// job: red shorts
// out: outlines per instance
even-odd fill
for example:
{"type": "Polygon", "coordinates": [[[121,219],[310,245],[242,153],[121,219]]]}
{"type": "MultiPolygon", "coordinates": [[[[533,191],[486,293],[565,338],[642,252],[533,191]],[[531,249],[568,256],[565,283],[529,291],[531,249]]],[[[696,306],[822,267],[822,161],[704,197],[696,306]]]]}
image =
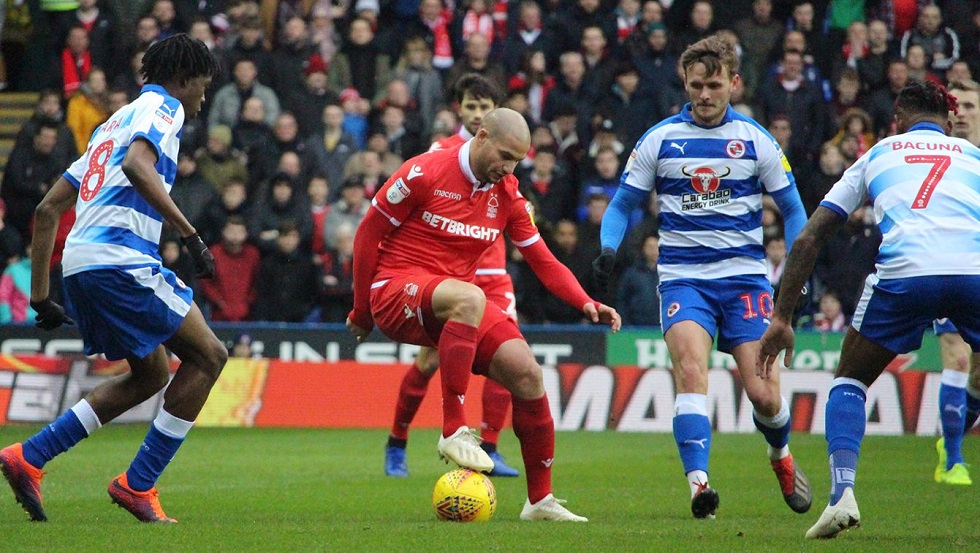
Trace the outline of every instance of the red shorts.
{"type": "Polygon", "coordinates": [[[474,284],[483,290],[486,296],[488,303],[492,303],[504,310],[506,314],[516,322],[517,321],[516,300],[512,280],[508,274],[478,275],[475,277],[474,284]]]}
{"type": "MultiPolygon", "coordinates": [[[[432,347],[437,347],[443,324],[437,320],[432,310],[432,295],[435,288],[449,277],[430,275],[396,277],[372,284],[370,295],[372,314],[379,330],[392,341],[432,347]]],[[[485,374],[494,355],[501,344],[511,339],[524,339],[515,321],[495,303],[488,302],[478,332],[478,344],[473,372],[477,374],[485,374]]]]}

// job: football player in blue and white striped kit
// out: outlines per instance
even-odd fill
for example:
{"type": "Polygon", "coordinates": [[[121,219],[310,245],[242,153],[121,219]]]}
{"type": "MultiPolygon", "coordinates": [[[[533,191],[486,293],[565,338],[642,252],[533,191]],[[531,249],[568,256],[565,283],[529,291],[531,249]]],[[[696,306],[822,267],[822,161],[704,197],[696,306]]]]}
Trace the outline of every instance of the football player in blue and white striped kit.
{"type": "Polygon", "coordinates": [[[806,532],[806,538],[831,538],[861,522],[854,491],[857,464],[866,425],[867,390],[896,355],[919,349],[924,331],[936,318],[949,318],[975,354],[980,351],[980,169],[980,149],[962,138],[948,137],[948,110],[955,107],[955,100],[939,85],[913,81],[900,92],[896,100],[895,119],[900,135],[883,139],[852,165],[829,192],[804,227],[787,262],[770,328],[762,338],[758,368],[763,373],[775,367],[778,354],[786,349],[786,362],[790,364],[795,340],[790,322],[795,302],[827,238],[835,234],[851,212],[870,200],[883,237],[876,260],[876,272],[867,278],[864,291],[845,339],[826,405],[825,419],[832,486],[829,503],[817,522],[806,532]]]}
{"type": "Polygon", "coordinates": [[[201,278],[213,277],[215,261],[197,233],[168,195],[176,174],[179,139],[184,120],[197,115],[218,65],[204,44],[181,33],[152,45],[144,55],[142,71],[147,83],[136,100],[116,112],[94,132],[86,151],[58,180],[37,207],[32,253],[31,305],[37,312],[37,327],[48,330],[77,321],[87,355],[103,354],[110,360],[127,359],[131,372],[99,385],[55,421],[29,439],[0,450],[0,467],[20,503],[34,521],[46,520],[40,489],[43,466],[97,429],[160,391],[170,380],[168,348],[182,361],[166,392],[162,406],[128,470],[112,480],[107,491],[114,502],[144,522],[175,522],[161,508],[155,483],[180,446],[206,400],[227,358],[227,351],[208,326],[192,298],[192,291],[161,263],[158,248],[164,220],[179,232],[201,278]],[[66,242],[63,258],[66,309],[49,299],[49,265],[60,215],[74,206],[77,218],[66,242]]]}
{"type": "Polygon", "coordinates": [[[812,501],[808,482],[794,461],[788,446],[791,423],[788,401],[780,395],[778,372],[760,379],[755,370],[758,346],[772,310],[773,292],[766,275],[762,222],[762,192],[770,192],[784,216],[786,244],[791,246],[806,218],[789,164],[774,138],[753,120],[730,108],[731,91],[739,84],[738,59],[730,42],[714,35],[690,46],[680,57],[690,101],[679,113],[654,126],[637,142],[621,178],[621,184],[601,223],[602,254],[593,262],[597,283],[607,283],[625,230],[627,214],[653,191],[660,209],[660,252],[659,265],[663,333],[672,361],[676,392],[673,431],[690,488],[692,514],[697,518],[714,517],[720,499],[716,490],[708,485],[708,465],[712,426],[707,403],[708,363],[713,340],[718,337],[718,350],[734,355],[746,393],[753,405],[753,420],[769,444],[768,454],[785,501],[797,513],[807,512],[812,501]]]}

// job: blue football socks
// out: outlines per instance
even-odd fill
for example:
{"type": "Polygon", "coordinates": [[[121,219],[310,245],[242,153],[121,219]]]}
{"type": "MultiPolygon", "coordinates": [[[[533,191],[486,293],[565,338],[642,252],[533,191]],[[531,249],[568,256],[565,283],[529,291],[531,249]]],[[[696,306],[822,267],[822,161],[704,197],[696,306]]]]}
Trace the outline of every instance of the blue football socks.
{"type": "Polygon", "coordinates": [[[791,427],[791,418],[787,400],[781,396],[781,406],[779,411],[772,417],[767,417],[760,414],[756,411],[753,411],[753,421],[756,427],[763,435],[766,441],[773,450],[781,450],[789,443],[789,435],[791,427]]]}
{"type": "Polygon", "coordinates": [[[685,474],[697,470],[708,472],[708,464],[711,441],[711,422],[707,415],[706,404],[706,395],[690,393],[677,394],[675,401],[675,415],[673,419],[673,432],[681,458],[685,474]]]}
{"type": "Polygon", "coordinates": [[[151,426],[140,448],[126,473],[128,485],[135,491],[145,491],[153,488],[156,482],[166,467],[174,457],[191,427],[193,423],[176,418],[162,410],[151,426]]]}
{"type": "Polygon", "coordinates": [[[943,369],[939,394],[939,411],[947,458],[946,470],[951,469],[955,464],[964,462],[961,447],[964,434],[964,425],[967,397],[966,386],[969,374],[949,369],[943,369]]]}
{"type": "Polygon", "coordinates": [[[838,377],[834,379],[826,406],[825,419],[832,487],[830,497],[830,504],[834,505],[839,501],[845,489],[854,487],[861,442],[864,436],[866,424],[866,385],[854,379],[838,377]]]}
{"type": "Polygon", "coordinates": [[[98,418],[86,400],[84,398],[63,414],[59,418],[23,443],[23,454],[26,461],[36,468],[43,468],[45,464],[58,455],[66,451],[82,440],[88,437],[90,433],[98,429],[101,425],[98,418]]]}

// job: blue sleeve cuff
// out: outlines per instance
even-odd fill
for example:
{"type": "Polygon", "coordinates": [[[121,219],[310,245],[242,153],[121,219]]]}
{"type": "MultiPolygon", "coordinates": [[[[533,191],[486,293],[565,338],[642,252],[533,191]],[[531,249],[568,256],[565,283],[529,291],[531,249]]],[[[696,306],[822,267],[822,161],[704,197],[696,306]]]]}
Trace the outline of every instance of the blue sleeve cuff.
{"type": "Polygon", "coordinates": [[[80,188],[80,181],[76,179],[73,175],[66,171],[62,176],[73,186],[77,189],[80,188]]]}
{"type": "Polygon", "coordinates": [[[844,209],[837,205],[825,200],[820,202],[819,206],[829,209],[834,212],[844,220],[846,221],[849,217],[849,215],[844,209]]]}

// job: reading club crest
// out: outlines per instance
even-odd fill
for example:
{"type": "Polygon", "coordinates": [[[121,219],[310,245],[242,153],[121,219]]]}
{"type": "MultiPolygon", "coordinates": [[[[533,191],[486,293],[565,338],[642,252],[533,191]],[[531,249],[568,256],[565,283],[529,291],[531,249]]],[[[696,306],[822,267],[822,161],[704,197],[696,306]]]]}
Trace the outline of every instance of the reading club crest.
{"type": "Polygon", "coordinates": [[[744,142],[740,140],[734,139],[736,140],[730,140],[726,145],[726,153],[730,158],[737,159],[741,158],[745,155],[746,151],[746,147],[744,142]]]}

